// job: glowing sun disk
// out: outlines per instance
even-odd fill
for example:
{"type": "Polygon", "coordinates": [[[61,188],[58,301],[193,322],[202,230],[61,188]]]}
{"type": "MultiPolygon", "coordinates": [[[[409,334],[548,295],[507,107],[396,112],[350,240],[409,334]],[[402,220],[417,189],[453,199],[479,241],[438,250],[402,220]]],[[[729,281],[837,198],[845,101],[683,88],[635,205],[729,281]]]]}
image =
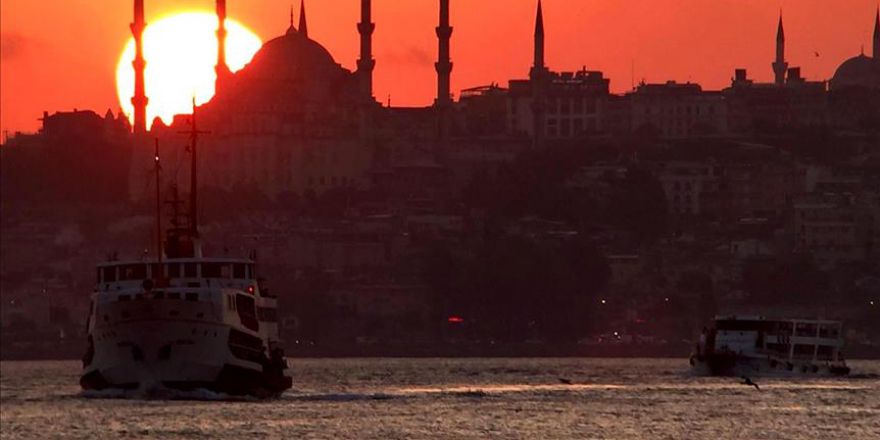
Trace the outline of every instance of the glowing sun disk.
{"type": "MultiPolygon", "coordinates": [[[[168,124],[176,114],[190,114],[193,96],[199,105],[211,100],[215,92],[217,45],[216,33],[218,22],[216,15],[206,12],[185,12],[161,18],[148,25],[144,32],[143,41],[144,56],[146,60],[145,87],[149,103],[147,107],[147,123],[149,127],[157,116],[168,124]]],[[[257,35],[235,20],[227,19],[226,59],[228,67],[234,72],[244,67],[263,44],[257,35]]],[[[131,119],[133,115],[134,73],[132,65],[135,54],[134,38],[130,38],[120,58],[116,72],[117,92],[123,110],[131,119]]]]}

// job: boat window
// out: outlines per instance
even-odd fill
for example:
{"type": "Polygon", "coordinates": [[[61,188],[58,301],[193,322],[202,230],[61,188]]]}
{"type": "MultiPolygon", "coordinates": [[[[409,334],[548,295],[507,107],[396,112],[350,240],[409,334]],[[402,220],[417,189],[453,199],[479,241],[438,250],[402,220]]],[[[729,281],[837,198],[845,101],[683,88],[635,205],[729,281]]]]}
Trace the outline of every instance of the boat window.
{"type": "Polygon", "coordinates": [[[202,276],[206,278],[231,278],[232,272],[232,268],[230,263],[206,263],[202,265],[202,276]]]}
{"type": "Polygon", "coordinates": [[[130,265],[125,265],[121,267],[122,271],[121,280],[139,280],[147,278],[147,266],[144,264],[132,264],[130,265]]]}
{"type": "Polygon", "coordinates": [[[151,273],[150,274],[151,278],[156,279],[160,278],[164,275],[161,270],[161,266],[156,263],[152,263],[154,264],[150,264],[150,269],[151,273]]]}
{"type": "Polygon", "coordinates": [[[179,278],[180,276],[180,265],[175,263],[176,264],[168,264],[167,267],[167,276],[170,278],[179,278]]]}
{"type": "Polygon", "coordinates": [[[810,336],[815,337],[817,333],[817,328],[816,324],[799,323],[796,328],[796,336],[810,336]]]}
{"type": "Polygon", "coordinates": [[[247,273],[247,277],[248,279],[252,279],[255,278],[255,269],[253,264],[247,264],[247,269],[248,269],[247,273]]]}
{"type": "Polygon", "coordinates": [[[103,267],[102,269],[104,282],[115,282],[116,280],[116,268],[115,266],[112,266],[108,267],[103,267]]]}
{"type": "Polygon", "coordinates": [[[164,292],[160,291],[154,291],[153,296],[153,298],[159,300],[164,298],[164,292]]]}
{"type": "Polygon", "coordinates": [[[255,302],[253,297],[246,295],[236,295],[236,309],[237,307],[239,317],[243,326],[254,331],[259,331],[259,322],[256,315],[255,302]]]}
{"type": "Polygon", "coordinates": [[[199,297],[198,293],[192,292],[188,293],[186,293],[185,297],[187,301],[198,301],[198,297],[199,297]]]}
{"type": "Polygon", "coordinates": [[[784,344],[776,343],[767,343],[766,348],[771,351],[779,353],[788,353],[789,349],[789,346],[784,344]]]}
{"type": "Polygon", "coordinates": [[[178,300],[180,299],[180,293],[178,292],[169,292],[167,295],[168,300],[169,299],[173,299],[178,300]]]}
{"type": "Polygon", "coordinates": [[[794,348],[794,354],[797,356],[805,356],[812,357],[816,346],[810,345],[800,344],[796,344],[794,348]]]}
{"type": "Polygon", "coordinates": [[[96,283],[100,284],[102,282],[101,279],[101,272],[102,274],[101,268],[96,268],[96,283]]]}
{"type": "Polygon", "coordinates": [[[221,270],[220,269],[220,264],[216,263],[203,263],[202,266],[202,277],[209,278],[219,278],[221,270]]]}
{"type": "Polygon", "coordinates": [[[723,331],[771,331],[776,328],[776,324],[771,321],[749,320],[720,320],[716,322],[716,329],[723,331]]]}
{"type": "Polygon", "coordinates": [[[234,265],[234,272],[233,274],[234,278],[241,279],[245,279],[246,277],[245,269],[245,265],[241,263],[237,263],[235,264],[234,265]]]}
{"type": "Polygon", "coordinates": [[[117,299],[122,302],[127,301],[128,301],[132,298],[128,295],[119,295],[117,299]]]}
{"type": "Polygon", "coordinates": [[[184,277],[189,278],[194,278],[198,276],[197,273],[197,267],[196,263],[184,263],[184,277]]]}
{"type": "Polygon", "coordinates": [[[835,326],[830,327],[826,326],[821,326],[819,330],[819,338],[829,338],[834,339],[838,338],[839,334],[838,328],[835,326]]]}

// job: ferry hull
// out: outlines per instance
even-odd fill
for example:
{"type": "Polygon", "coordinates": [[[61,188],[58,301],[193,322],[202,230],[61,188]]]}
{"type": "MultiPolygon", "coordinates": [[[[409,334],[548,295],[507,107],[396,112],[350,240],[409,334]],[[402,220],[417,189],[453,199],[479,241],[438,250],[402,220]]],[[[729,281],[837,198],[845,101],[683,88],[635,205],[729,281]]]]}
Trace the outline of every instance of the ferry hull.
{"type": "Polygon", "coordinates": [[[204,389],[234,395],[253,395],[259,397],[269,397],[278,395],[291,386],[291,378],[285,375],[283,367],[272,365],[267,359],[257,362],[235,358],[228,346],[230,328],[221,324],[164,320],[147,320],[102,327],[92,335],[88,352],[84,364],[88,361],[80,380],[82,388],[88,390],[99,390],[111,388],[134,389],[168,388],[181,390],[204,389]]]}
{"type": "Polygon", "coordinates": [[[692,372],[697,375],[710,376],[759,377],[824,377],[843,376],[849,374],[849,368],[841,364],[814,363],[810,361],[787,361],[725,353],[717,353],[704,356],[691,356],[690,361],[692,372]]]}

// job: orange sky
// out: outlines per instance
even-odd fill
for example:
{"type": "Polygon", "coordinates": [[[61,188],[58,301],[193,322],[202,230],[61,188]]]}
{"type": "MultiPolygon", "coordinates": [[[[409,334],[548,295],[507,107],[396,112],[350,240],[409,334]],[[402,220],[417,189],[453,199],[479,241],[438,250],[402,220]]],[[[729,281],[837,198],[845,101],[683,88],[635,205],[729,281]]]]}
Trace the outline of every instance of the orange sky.
{"type": "MultiPolygon", "coordinates": [[[[606,72],[616,93],[630,88],[634,63],[636,79],[658,82],[670,79],[699,82],[708,89],[727,86],[734,67],[745,67],[757,80],[770,81],[778,10],[784,8],[788,60],[811,79],[828,79],[843,60],[858,54],[862,45],[869,53],[877,0],[544,0],[544,10],[547,33],[547,62],[553,70],[574,70],[583,67],[606,72]]],[[[118,109],[113,71],[130,32],[131,0],[0,0],[0,61],[0,131],[35,131],[43,110],[93,109],[103,113],[108,108],[118,109]]],[[[525,77],[531,63],[535,0],[452,0],[453,41],[453,90],[525,77]]],[[[374,0],[375,94],[383,103],[390,93],[394,105],[429,105],[436,90],[433,64],[436,54],[437,0],[374,0]]],[[[325,45],[341,65],[353,70],[359,53],[355,24],[359,17],[359,0],[306,0],[310,36],[325,45]]],[[[287,26],[289,5],[300,0],[228,0],[230,15],[255,31],[265,41],[283,33],[287,26]]],[[[213,10],[214,0],[146,0],[147,20],[180,10],[199,9],[213,10]]]]}

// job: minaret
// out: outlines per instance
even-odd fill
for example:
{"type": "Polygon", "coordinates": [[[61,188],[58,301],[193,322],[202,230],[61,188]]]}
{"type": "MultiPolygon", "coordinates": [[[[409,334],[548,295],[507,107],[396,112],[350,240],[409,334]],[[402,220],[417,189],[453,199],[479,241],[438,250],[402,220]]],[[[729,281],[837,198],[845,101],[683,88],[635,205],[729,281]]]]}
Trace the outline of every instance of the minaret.
{"type": "Polygon", "coordinates": [[[880,7],[879,5],[875,17],[875,24],[873,36],[873,53],[872,53],[874,61],[880,63],[880,7]]]}
{"type": "Polygon", "coordinates": [[[303,37],[308,38],[308,31],[306,19],[306,12],[304,4],[304,0],[301,0],[301,5],[299,21],[299,26],[298,28],[299,32],[303,37]]]}
{"type": "Polygon", "coordinates": [[[542,6],[541,0],[538,1],[536,20],[534,38],[534,57],[533,66],[531,74],[532,80],[539,76],[545,69],[545,61],[544,50],[545,40],[543,19],[542,6]]]}
{"type": "Polygon", "coordinates": [[[777,32],[776,45],[776,60],[772,65],[775,76],[775,84],[780,85],[784,85],[785,81],[785,75],[788,68],[788,64],[785,60],[785,39],[781,12],[780,12],[777,32]]]}
{"type": "Polygon", "coordinates": [[[375,29],[375,25],[371,20],[371,0],[361,0],[361,21],[357,26],[360,37],[360,57],[357,62],[360,91],[361,97],[365,103],[373,100],[373,78],[372,76],[375,65],[375,61],[372,56],[372,35],[375,29]]]}
{"type": "Polygon", "coordinates": [[[146,63],[143,54],[143,43],[142,39],[144,30],[146,26],[144,15],[144,0],[134,0],[134,21],[130,26],[135,41],[136,49],[135,59],[132,64],[134,68],[135,76],[135,86],[134,95],[131,100],[134,107],[134,133],[139,134],[146,133],[146,108],[149,101],[145,94],[145,67],[146,63]]]}
{"type": "Polygon", "coordinates": [[[450,76],[453,66],[450,55],[450,40],[454,29],[450,26],[449,9],[450,11],[449,0],[440,0],[439,11],[439,24],[436,28],[436,34],[438,38],[438,60],[435,64],[435,69],[437,73],[437,97],[435,103],[437,114],[438,141],[448,141],[450,130],[451,80],[450,76]]]}
{"type": "Polygon", "coordinates": [[[544,52],[544,46],[545,42],[542,6],[541,0],[538,1],[534,39],[534,60],[530,75],[532,92],[533,134],[533,147],[540,147],[544,136],[545,124],[545,109],[546,105],[545,88],[546,72],[544,52]]]}
{"type": "Polygon", "coordinates": [[[215,67],[216,76],[215,87],[215,94],[219,93],[221,87],[228,79],[232,74],[226,62],[226,49],[227,31],[225,27],[226,15],[226,0],[216,0],[216,11],[218,19],[218,29],[216,34],[218,42],[217,63],[215,67]]]}
{"type": "Polygon", "coordinates": [[[450,81],[450,76],[453,66],[450,57],[450,41],[453,29],[450,25],[449,12],[449,0],[440,0],[439,26],[435,29],[438,39],[438,60],[435,64],[435,68],[438,75],[437,79],[438,83],[437,104],[445,106],[451,102],[450,81]]]}

